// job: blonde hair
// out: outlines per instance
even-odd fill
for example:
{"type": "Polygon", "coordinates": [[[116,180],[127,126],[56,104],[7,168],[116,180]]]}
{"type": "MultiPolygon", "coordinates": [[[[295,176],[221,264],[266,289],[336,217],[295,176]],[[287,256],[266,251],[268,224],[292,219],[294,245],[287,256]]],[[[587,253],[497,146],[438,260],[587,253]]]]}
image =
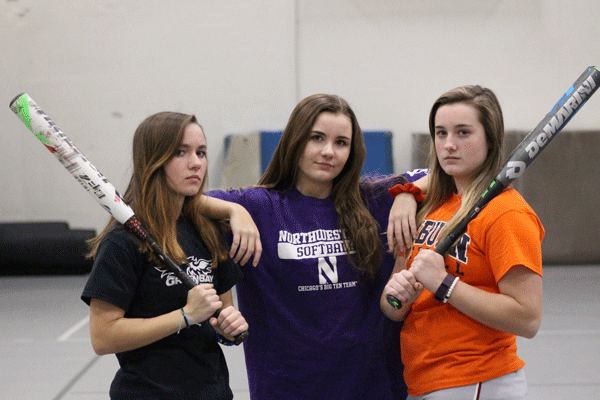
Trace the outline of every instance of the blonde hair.
{"type": "Polygon", "coordinates": [[[419,227],[424,220],[424,218],[452,196],[456,189],[453,177],[445,173],[439,163],[435,148],[435,119],[437,111],[441,106],[456,103],[463,103],[474,107],[478,114],[479,121],[484,127],[488,148],[488,153],[486,159],[476,172],[467,190],[462,195],[462,200],[460,208],[448,222],[439,235],[438,243],[442,241],[453,228],[462,220],[488,187],[502,166],[502,153],[504,133],[504,126],[502,110],[495,94],[489,89],[476,85],[469,85],[456,88],[447,92],[439,97],[432,107],[429,117],[429,128],[432,141],[430,145],[429,160],[430,175],[427,196],[417,216],[417,223],[419,227]]]}

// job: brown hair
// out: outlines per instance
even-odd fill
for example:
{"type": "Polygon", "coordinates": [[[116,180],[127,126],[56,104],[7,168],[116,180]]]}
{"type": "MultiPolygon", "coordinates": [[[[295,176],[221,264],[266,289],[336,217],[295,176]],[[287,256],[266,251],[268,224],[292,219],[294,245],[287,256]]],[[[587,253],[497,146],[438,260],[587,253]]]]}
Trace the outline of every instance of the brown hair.
{"type": "Polygon", "coordinates": [[[355,253],[347,255],[351,265],[371,278],[375,276],[382,258],[382,247],[379,235],[379,226],[369,211],[359,188],[360,173],[367,154],[363,134],[354,113],[346,101],[338,96],[325,94],[315,94],[304,99],[296,106],[290,117],[270,162],[258,185],[281,192],[295,187],[298,178],[299,162],[310,136],[310,132],[320,114],[326,112],[348,116],[352,124],[352,137],[350,155],[340,174],[334,178],[330,198],[335,204],[339,225],[343,232],[349,248],[354,249],[355,253]]]}
{"type": "MultiPolygon", "coordinates": [[[[185,130],[189,124],[199,124],[195,116],[173,112],[160,112],[145,119],[136,129],[133,140],[133,171],[131,179],[123,197],[126,203],[130,205],[138,219],[161,248],[175,261],[182,263],[187,261],[187,257],[177,241],[176,224],[180,211],[177,205],[177,195],[167,184],[164,166],[174,157],[182,142],[185,130]]],[[[213,266],[217,267],[218,261],[224,261],[228,256],[219,225],[201,214],[201,196],[207,180],[207,173],[199,191],[195,196],[186,197],[181,213],[193,223],[206,245],[213,258],[213,266]]],[[[117,225],[117,221],[113,217],[100,234],[89,242],[91,249],[88,257],[95,257],[100,244],[108,232],[117,225]]],[[[145,242],[141,248],[155,263],[159,262],[145,242]]]]}

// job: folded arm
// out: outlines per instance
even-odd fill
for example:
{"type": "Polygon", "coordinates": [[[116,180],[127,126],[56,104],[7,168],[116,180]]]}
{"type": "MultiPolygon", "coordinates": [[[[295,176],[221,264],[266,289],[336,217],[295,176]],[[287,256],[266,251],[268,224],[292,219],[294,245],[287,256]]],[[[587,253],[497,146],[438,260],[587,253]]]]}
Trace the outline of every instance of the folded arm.
{"type": "MultiPolygon", "coordinates": [[[[389,250],[393,251],[396,244],[399,250],[406,253],[411,249],[412,241],[416,236],[418,227],[416,225],[417,202],[412,194],[404,193],[400,193],[395,198],[389,216],[387,234],[389,250]]],[[[412,183],[416,186],[424,193],[426,193],[429,185],[429,176],[427,175],[412,183]]]]}
{"type": "Polygon", "coordinates": [[[252,265],[256,267],[260,259],[262,252],[262,245],[258,229],[251,216],[243,206],[235,203],[203,195],[202,199],[200,212],[207,217],[214,219],[229,219],[233,236],[230,254],[234,261],[243,265],[247,263],[252,256],[253,258],[252,265]]]}

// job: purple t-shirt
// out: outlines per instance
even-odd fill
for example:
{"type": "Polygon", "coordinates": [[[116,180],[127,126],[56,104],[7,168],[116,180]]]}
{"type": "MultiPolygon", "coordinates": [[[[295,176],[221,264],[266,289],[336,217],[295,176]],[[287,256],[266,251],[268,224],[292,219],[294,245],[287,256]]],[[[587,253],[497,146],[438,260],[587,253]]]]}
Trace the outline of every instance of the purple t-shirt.
{"type": "MultiPolygon", "coordinates": [[[[249,325],[249,336],[244,344],[251,398],[255,400],[264,399],[328,399],[404,399],[406,395],[399,350],[399,324],[387,319],[380,310],[379,298],[393,268],[394,259],[387,251],[375,281],[367,284],[348,262],[334,204],[331,200],[305,196],[295,189],[283,192],[261,188],[250,188],[239,191],[210,191],[208,195],[240,204],[251,214],[261,234],[263,250],[259,265],[255,268],[248,264],[243,266],[244,278],[236,285],[239,307],[249,325]]],[[[362,190],[370,211],[380,225],[382,244],[387,249],[386,231],[389,213],[393,200],[386,190],[395,183],[413,181],[425,174],[421,173],[397,178],[391,181],[362,184],[362,190]]]]}

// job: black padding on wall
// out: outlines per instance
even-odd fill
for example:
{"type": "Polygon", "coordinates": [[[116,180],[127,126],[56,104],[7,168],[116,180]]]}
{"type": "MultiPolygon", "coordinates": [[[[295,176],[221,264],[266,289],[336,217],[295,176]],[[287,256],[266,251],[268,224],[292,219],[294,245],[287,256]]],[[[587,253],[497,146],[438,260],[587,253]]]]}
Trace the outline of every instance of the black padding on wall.
{"type": "Polygon", "coordinates": [[[85,274],[91,271],[92,261],[85,258],[88,248],[85,241],[92,238],[97,234],[94,230],[82,229],[70,229],[66,222],[10,222],[8,223],[0,223],[0,275],[38,275],[85,274]]]}

